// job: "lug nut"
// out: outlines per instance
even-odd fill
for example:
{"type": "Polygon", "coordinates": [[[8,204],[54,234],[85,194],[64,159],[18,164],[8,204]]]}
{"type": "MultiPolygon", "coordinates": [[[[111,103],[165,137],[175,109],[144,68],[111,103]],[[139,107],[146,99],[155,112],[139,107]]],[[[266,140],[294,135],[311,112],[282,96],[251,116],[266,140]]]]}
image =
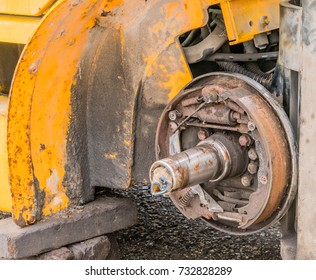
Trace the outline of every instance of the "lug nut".
{"type": "Polygon", "coordinates": [[[239,139],[239,144],[242,146],[248,146],[250,145],[252,141],[249,135],[245,134],[244,134],[240,136],[239,139]]]}
{"type": "Polygon", "coordinates": [[[257,173],[258,169],[258,162],[254,161],[252,161],[248,164],[248,168],[247,169],[249,173],[253,175],[257,173]]]}
{"type": "Polygon", "coordinates": [[[254,148],[250,148],[252,149],[249,149],[248,154],[249,159],[254,161],[258,159],[258,156],[255,149],[254,148]]]}
{"type": "Polygon", "coordinates": [[[252,185],[253,181],[252,176],[249,175],[245,175],[241,177],[241,182],[243,186],[248,187],[252,185]]]}
{"type": "Polygon", "coordinates": [[[205,129],[200,129],[198,133],[198,139],[202,141],[209,137],[210,135],[209,131],[208,131],[205,129]]]}
{"type": "Polygon", "coordinates": [[[248,122],[248,127],[249,131],[254,131],[256,129],[256,125],[251,121],[248,122]]]}

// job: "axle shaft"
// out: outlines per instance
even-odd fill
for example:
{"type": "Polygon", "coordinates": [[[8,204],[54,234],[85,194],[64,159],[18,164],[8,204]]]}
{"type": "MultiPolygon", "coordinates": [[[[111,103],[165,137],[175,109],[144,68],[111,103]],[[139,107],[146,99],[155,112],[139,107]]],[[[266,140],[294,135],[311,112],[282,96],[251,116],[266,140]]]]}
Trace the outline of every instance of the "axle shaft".
{"type": "Polygon", "coordinates": [[[150,178],[152,185],[152,195],[159,195],[187,187],[195,185],[208,181],[219,181],[229,177],[235,176],[246,168],[247,164],[246,155],[244,149],[238,144],[234,144],[239,139],[234,135],[227,136],[223,134],[215,134],[201,142],[196,146],[192,148],[164,159],[156,161],[152,166],[150,170],[150,178]]]}

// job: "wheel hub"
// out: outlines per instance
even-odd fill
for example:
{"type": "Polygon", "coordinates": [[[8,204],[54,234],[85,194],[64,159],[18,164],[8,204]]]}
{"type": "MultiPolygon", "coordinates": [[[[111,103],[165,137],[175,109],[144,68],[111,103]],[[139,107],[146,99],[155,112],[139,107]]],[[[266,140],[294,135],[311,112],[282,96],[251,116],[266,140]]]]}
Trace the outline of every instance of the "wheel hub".
{"type": "Polygon", "coordinates": [[[167,106],[162,115],[158,128],[156,142],[156,153],[158,161],[153,164],[150,173],[153,195],[167,194],[179,210],[187,217],[191,219],[202,217],[212,226],[227,232],[240,234],[254,232],[265,228],[281,218],[293,199],[296,190],[295,179],[295,174],[296,163],[293,137],[287,116],[281,108],[261,85],[246,77],[239,75],[220,73],[213,73],[198,78],[185,87],[173,101],[167,106]]]}

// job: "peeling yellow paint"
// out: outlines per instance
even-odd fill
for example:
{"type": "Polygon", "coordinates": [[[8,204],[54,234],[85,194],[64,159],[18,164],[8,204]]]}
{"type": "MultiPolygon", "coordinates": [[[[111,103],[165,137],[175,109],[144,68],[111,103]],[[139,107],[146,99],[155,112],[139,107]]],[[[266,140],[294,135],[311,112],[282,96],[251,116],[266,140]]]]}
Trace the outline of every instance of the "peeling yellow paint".
{"type": "MultiPolygon", "coordinates": [[[[69,1],[62,1],[42,22],[40,27],[26,48],[23,56],[18,66],[12,87],[9,117],[8,147],[10,158],[11,187],[14,195],[13,204],[13,214],[16,220],[22,218],[26,225],[34,219],[34,213],[49,215],[67,207],[69,203],[66,187],[63,183],[67,161],[67,140],[71,111],[70,104],[72,93],[71,89],[80,77],[80,62],[88,41],[88,34],[95,24],[95,20],[103,10],[107,12],[122,4],[128,13],[118,13],[114,26],[121,30],[122,52],[129,47],[125,41],[124,32],[131,21],[135,20],[137,10],[136,5],[146,5],[134,0],[81,0],[78,5],[71,7],[69,1]],[[37,200],[38,192],[43,192],[45,196],[43,209],[38,209],[37,200]],[[36,61],[40,63],[35,68],[30,66],[36,61]]],[[[159,92],[159,87],[169,92],[168,99],[172,99],[192,77],[177,41],[177,36],[189,30],[203,26],[207,20],[205,11],[209,5],[219,1],[205,1],[181,0],[177,1],[166,1],[167,5],[157,11],[159,14],[151,24],[144,26],[158,38],[153,46],[143,46],[143,67],[145,79],[154,76],[157,84],[157,96],[159,92]],[[169,48],[182,57],[170,57],[168,53],[169,48]]],[[[105,153],[106,158],[114,159],[118,157],[117,153],[105,153]]],[[[125,145],[132,145],[132,141],[124,140],[125,145]]],[[[132,129],[128,125],[122,129],[127,130],[132,129]]],[[[154,0],[156,5],[160,1],[154,0]]]]}
{"type": "MultiPolygon", "coordinates": [[[[169,18],[176,16],[179,12],[179,8],[178,10],[179,3],[175,1],[173,2],[172,2],[166,5],[165,10],[166,8],[166,19],[171,19],[169,18]]],[[[193,0],[192,2],[194,2],[193,0]]]]}
{"type": "Polygon", "coordinates": [[[13,195],[13,215],[16,222],[21,226],[30,224],[34,222],[34,216],[49,215],[69,206],[69,201],[63,181],[65,174],[65,167],[67,163],[67,141],[71,110],[70,106],[71,90],[77,74],[80,76],[80,60],[84,52],[88,39],[88,28],[92,28],[96,18],[104,8],[111,9],[122,3],[122,1],[92,0],[85,0],[70,8],[69,1],[61,1],[42,22],[32,39],[26,47],[16,71],[12,86],[9,113],[8,138],[8,149],[10,161],[11,188],[13,195]],[[52,190],[50,179],[52,172],[59,175],[52,190]],[[40,190],[44,195],[43,208],[37,208],[42,205],[37,203],[40,190]]]}
{"type": "Polygon", "coordinates": [[[171,101],[179,92],[182,88],[181,86],[179,89],[179,85],[182,85],[184,86],[185,85],[191,81],[192,77],[187,73],[179,71],[176,71],[175,73],[169,74],[167,82],[162,82],[160,83],[162,87],[165,87],[169,89],[168,100],[169,101],[171,101]]]}
{"type": "Polygon", "coordinates": [[[156,23],[153,27],[153,32],[156,33],[162,29],[163,29],[164,25],[163,22],[159,21],[161,22],[156,23]]]}
{"type": "Polygon", "coordinates": [[[130,140],[124,140],[124,144],[129,147],[132,146],[132,141],[130,140]]]}
{"type": "Polygon", "coordinates": [[[114,153],[108,153],[104,154],[104,157],[110,159],[116,159],[118,155],[115,151],[114,153]]]}

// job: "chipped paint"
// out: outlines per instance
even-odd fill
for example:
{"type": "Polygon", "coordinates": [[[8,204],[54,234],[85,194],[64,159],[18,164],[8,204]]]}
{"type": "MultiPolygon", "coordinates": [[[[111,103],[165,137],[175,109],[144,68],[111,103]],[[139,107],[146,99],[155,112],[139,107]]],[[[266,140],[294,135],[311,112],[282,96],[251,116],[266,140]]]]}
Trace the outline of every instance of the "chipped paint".
{"type": "Polygon", "coordinates": [[[104,157],[110,159],[117,159],[118,154],[115,152],[113,153],[108,153],[104,154],[104,157]]]}
{"type": "MultiPolygon", "coordinates": [[[[143,56],[143,61],[140,62],[138,71],[145,75],[137,80],[137,85],[141,79],[145,83],[151,79],[157,87],[156,98],[160,98],[159,91],[163,92],[164,103],[173,98],[192,77],[178,43],[177,36],[189,30],[203,26],[207,23],[206,9],[209,5],[220,1],[208,1],[204,0],[196,1],[185,0],[175,1],[161,1],[155,0],[147,2],[115,0],[111,1],[103,0],[83,0],[73,7],[68,1],[60,1],[55,8],[42,22],[33,39],[29,42],[19,63],[12,86],[9,115],[8,148],[10,159],[11,187],[13,194],[13,215],[16,222],[23,227],[33,221],[35,214],[37,218],[55,213],[67,207],[70,201],[67,195],[67,186],[63,186],[63,179],[66,174],[65,166],[72,155],[67,155],[68,131],[70,122],[72,89],[81,77],[81,59],[87,45],[89,32],[95,27],[96,21],[102,11],[110,11],[122,4],[117,17],[114,13],[109,14],[108,18],[113,18],[113,26],[121,30],[122,53],[130,51],[126,37],[129,27],[134,23],[138,31],[154,35],[150,41],[150,45],[142,45],[139,49],[139,57],[143,56]],[[137,25],[141,20],[143,15],[139,12],[139,7],[144,8],[144,14],[150,11],[155,13],[151,23],[144,25],[137,25]],[[35,73],[31,74],[27,70],[34,61],[40,61],[35,73]],[[158,15],[156,8],[159,4],[163,8],[158,10],[158,15]],[[45,145],[45,149],[40,149],[41,145],[45,145]],[[51,177],[53,171],[57,177],[51,177]]],[[[124,130],[123,144],[128,145],[133,149],[133,120],[118,129],[124,130]]],[[[133,153],[127,149],[129,158],[128,166],[129,182],[132,176],[133,153]]],[[[104,156],[110,159],[116,160],[121,157],[114,153],[106,153],[104,156]]],[[[134,83],[133,88],[137,89],[134,83]]]]}
{"type": "Polygon", "coordinates": [[[50,192],[54,195],[58,194],[58,186],[60,182],[60,179],[58,175],[57,170],[54,168],[50,177],[48,177],[46,181],[46,185],[50,192]]]}
{"type": "Polygon", "coordinates": [[[66,149],[68,129],[71,111],[70,104],[71,91],[76,75],[79,71],[80,59],[84,51],[88,38],[88,28],[92,28],[92,23],[105,6],[110,10],[118,5],[123,1],[112,1],[98,0],[90,1],[86,0],[70,8],[68,1],[60,1],[55,8],[42,22],[34,36],[25,49],[16,71],[12,87],[9,110],[8,133],[8,148],[11,179],[11,188],[13,195],[13,216],[18,225],[23,226],[30,224],[34,219],[34,214],[38,219],[43,215],[49,215],[67,207],[70,202],[63,181],[67,159],[66,149]],[[47,184],[47,180],[51,175],[51,170],[55,170],[61,180],[55,181],[54,192],[47,184]],[[35,61],[40,61],[37,72],[32,74],[25,70],[35,61]],[[41,144],[45,145],[45,151],[39,149],[41,144]],[[70,40],[76,44],[69,44],[70,40]],[[45,195],[41,195],[42,191],[45,195]]]}

